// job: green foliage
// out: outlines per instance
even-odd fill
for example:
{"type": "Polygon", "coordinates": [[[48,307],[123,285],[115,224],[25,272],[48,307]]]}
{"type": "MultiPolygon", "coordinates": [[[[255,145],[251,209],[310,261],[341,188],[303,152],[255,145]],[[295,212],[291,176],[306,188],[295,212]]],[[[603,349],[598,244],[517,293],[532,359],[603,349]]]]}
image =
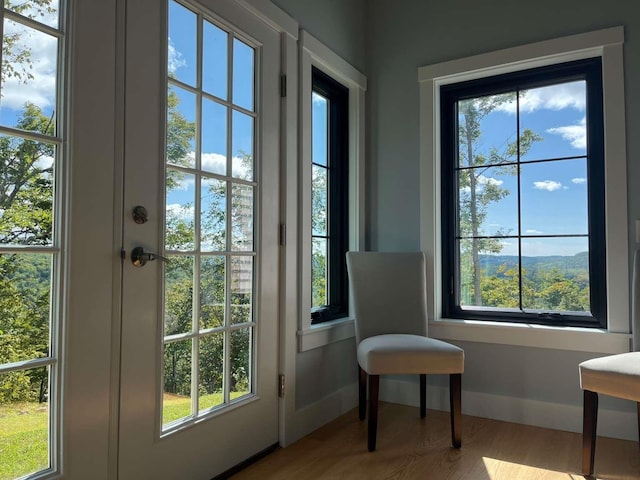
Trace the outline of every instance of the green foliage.
{"type": "MultiPolygon", "coordinates": [[[[548,312],[587,312],[590,307],[588,273],[588,263],[581,266],[578,259],[584,259],[584,252],[573,257],[523,257],[523,263],[529,264],[529,268],[523,268],[522,287],[522,305],[524,309],[548,312]]],[[[482,306],[501,308],[520,308],[520,300],[519,296],[520,282],[517,264],[508,257],[495,257],[492,262],[486,262],[482,272],[482,306]]]]}
{"type": "MultiPolygon", "coordinates": [[[[0,137],[0,244],[50,245],[52,241],[53,201],[53,158],[55,154],[54,145],[5,135],[0,137]]],[[[49,316],[51,256],[44,254],[5,254],[0,257],[0,363],[9,363],[47,356],[49,352],[49,316]]],[[[42,402],[46,400],[48,382],[45,368],[25,371],[18,371],[3,375],[0,384],[0,402],[9,402],[37,400],[42,402]]],[[[37,106],[27,102],[16,126],[21,129],[53,136],[55,128],[53,118],[45,116],[37,106]]]]}

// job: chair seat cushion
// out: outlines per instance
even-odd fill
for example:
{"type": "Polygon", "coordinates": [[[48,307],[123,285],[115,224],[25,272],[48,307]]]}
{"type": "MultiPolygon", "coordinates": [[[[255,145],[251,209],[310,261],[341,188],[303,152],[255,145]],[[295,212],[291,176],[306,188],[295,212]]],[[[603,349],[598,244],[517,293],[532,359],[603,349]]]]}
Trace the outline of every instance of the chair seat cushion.
{"type": "Polygon", "coordinates": [[[640,352],[630,352],[593,359],[583,362],[579,365],[581,388],[586,390],[635,401],[640,401],[640,352]]]}
{"type": "Polygon", "coordinates": [[[364,371],[372,375],[397,374],[444,374],[463,373],[464,367],[464,353],[461,348],[439,340],[423,336],[406,334],[385,334],[366,338],[358,345],[357,354],[359,364],[364,371]]]}

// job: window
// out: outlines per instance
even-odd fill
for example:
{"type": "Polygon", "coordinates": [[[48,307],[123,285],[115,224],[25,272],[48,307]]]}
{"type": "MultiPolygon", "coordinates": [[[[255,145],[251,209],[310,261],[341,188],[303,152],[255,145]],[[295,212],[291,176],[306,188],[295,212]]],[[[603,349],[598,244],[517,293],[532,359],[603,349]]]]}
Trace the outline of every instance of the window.
{"type": "Polygon", "coordinates": [[[292,266],[287,275],[285,283],[295,289],[299,307],[288,316],[292,322],[295,314],[299,351],[305,351],[353,337],[355,333],[352,316],[349,310],[346,266],[339,267],[343,276],[334,282],[335,273],[330,270],[334,260],[344,262],[344,255],[332,252],[364,249],[364,132],[366,77],[307,32],[301,29],[299,39],[299,76],[288,75],[288,90],[299,88],[299,103],[288,102],[290,110],[287,116],[291,129],[298,129],[298,152],[291,151],[287,157],[286,191],[288,196],[285,215],[286,225],[285,236],[289,248],[294,240],[297,247],[286,249],[286,264],[292,266]],[[314,268],[313,237],[321,245],[324,236],[344,243],[339,246],[333,245],[326,252],[329,268],[314,268]],[[325,189],[318,186],[315,198],[322,204],[326,195],[326,205],[314,211],[314,173],[331,175],[341,174],[340,180],[330,178],[325,189]],[[324,296],[320,295],[321,289],[317,288],[314,301],[314,282],[325,282],[324,296]],[[327,159],[321,160],[322,155],[314,151],[314,145],[323,147],[327,159]],[[316,228],[325,222],[328,226],[325,235],[316,228]],[[328,218],[320,220],[323,208],[328,218]],[[340,207],[332,206],[335,201],[342,202],[340,207]],[[332,157],[332,149],[341,155],[332,157]]]}
{"type": "Polygon", "coordinates": [[[312,68],[312,123],[311,240],[312,245],[311,266],[312,277],[311,310],[312,324],[323,322],[346,316],[348,312],[348,292],[345,254],[348,249],[348,174],[348,130],[349,126],[348,111],[349,90],[317,68],[312,68]]]}
{"type": "MultiPolygon", "coordinates": [[[[428,311],[430,322],[430,335],[444,339],[593,352],[614,353],[628,351],[630,326],[629,303],[629,255],[627,201],[625,101],[624,87],[623,26],[606,29],[538,42],[420,67],[417,72],[420,88],[420,126],[421,192],[420,229],[421,247],[427,254],[428,311]],[[589,266],[589,288],[590,314],[571,310],[547,311],[550,315],[546,318],[537,316],[546,308],[517,318],[512,311],[500,312],[495,308],[472,305],[464,314],[474,312],[468,317],[452,317],[455,303],[447,304],[452,284],[443,280],[450,250],[444,242],[443,231],[451,220],[443,214],[444,191],[456,189],[443,184],[442,156],[446,150],[442,145],[442,91],[477,81],[479,86],[486,80],[485,90],[480,89],[458,99],[463,100],[530,89],[571,80],[556,72],[557,83],[548,79],[528,82],[526,72],[543,67],[551,67],[589,59],[600,59],[602,88],[603,162],[601,174],[588,171],[590,189],[599,185],[603,189],[602,200],[598,202],[589,194],[583,204],[591,209],[588,214],[589,252],[600,254],[602,279],[593,279],[594,264],[589,266]],[[491,78],[518,73],[511,81],[514,87],[501,89],[491,85],[491,78]],[[590,222],[597,210],[602,208],[605,221],[600,232],[590,222]],[[595,289],[603,289],[600,305],[594,305],[592,300],[595,289]],[[596,234],[602,234],[601,244],[593,246],[596,234]],[[605,245],[607,250],[597,252],[593,251],[605,245]],[[580,324],[603,328],[581,328],[580,324]]],[[[525,157],[532,159],[534,154],[545,143],[563,143],[562,133],[568,134],[572,129],[546,131],[555,128],[580,125],[583,117],[588,125],[587,113],[594,114],[585,97],[585,111],[574,110],[574,123],[555,124],[542,127],[529,126],[530,130],[547,139],[535,142],[525,157]]],[[[588,145],[588,152],[544,158],[550,167],[553,160],[571,156],[586,157],[594,154],[593,145],[588,145]]],[[[555,184],[543,182],[554,179],[544,175],[539,186],[553,189],[555,184]]],[[[501,203],[515,202],[517,190],[509,194],[501,203]]],[[[564,193],[559,189],[554,191],[529,189],[528,193],[564,193]]],[[[486,230],[499,242],[494,225],[494,231],[486,230]]],[[[520,236],[526,233],[511,227],[520,236]]],[[[450,205],[456,209],[460,206],[452,201],[450,205]]],[[[486,227],[498,221],[486,221],[486,227]]],[[[529,164],[520,160],[523,168],[529,164]]],[[[566,186],[578,185],[569,181],[566,186]]],[[[523,220],[526,212],[519,212],[523,220]]],[[[510,121],[515,122],[515,112],[510,121]]]]}
{"type": "Polygon", "coordinates": [[[443,284],[443,306],[446,317],[518,321],[543,324],[604,327],[606,323],[604,196],[604,168],[601,58],[592,58],[447,85],[441,89],[441,121],[443,284]]]}

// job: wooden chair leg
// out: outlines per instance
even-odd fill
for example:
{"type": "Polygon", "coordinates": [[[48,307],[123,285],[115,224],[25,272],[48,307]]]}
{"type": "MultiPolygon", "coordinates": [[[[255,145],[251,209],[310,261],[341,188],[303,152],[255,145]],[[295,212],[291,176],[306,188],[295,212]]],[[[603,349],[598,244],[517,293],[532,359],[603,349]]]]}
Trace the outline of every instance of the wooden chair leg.
{"type": "Polygon", "coordinates": [[[450,400],[451,422],[452,444],[454,448],[461,448],[461,396],[462,392],[461,383],[461,374],[450,374],[450,400]]]}
{"type": "Polygon", "coordinates": [[[377,424],[378,408],[379,384],[379,375],[368,375],[369,381],[369,406],[368,429],[368,450],[371,452],[375,451],[376,445],[377,424]]]}
{"type": "Polygon", "coordinates": [[[594,466],[595,451],[597,424],[598,394],[592,391],[584,390],[583,419],[583,445],[582,468],[582,473],[587,476],[592,475],[594,466]]]}
{"type": "Polygon", "coordinates": [[[420,374],[420,417],[425,419],[426,413],[426,374],[420,374]]]}
{"type": "Polygon", "coordinates": [[[637,402],[637,417],[638,425],[639,443],[639,447],[640,445],[640,402],[637,402]]]}
{"type": "Polygon", "coordinates": [[[366,391],[367,387],[366,384],[367,378],[367,374],[358,364],[359,380],[359,419],[364,421],[366,413],[366,391]]]}

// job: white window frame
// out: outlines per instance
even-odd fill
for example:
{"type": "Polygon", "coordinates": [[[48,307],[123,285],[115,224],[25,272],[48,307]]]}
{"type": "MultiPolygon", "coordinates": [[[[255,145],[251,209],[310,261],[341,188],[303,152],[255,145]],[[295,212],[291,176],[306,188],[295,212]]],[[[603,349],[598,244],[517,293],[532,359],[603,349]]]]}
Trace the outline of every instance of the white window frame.
{"type": "Polygon", "coordinates": [[[623,58],[624,29],[620,26],[526,45],[422,67],[417,70],[420,87],[420,227],[421,247],[427,254],[428,308],[430,335],[444,339],[606,353],[617,353],[629,351],[630,331],[626,151],[623,58]],[[440,86],[532,68],[599,56],[602,60],[605,137],[605,196],[606,236],[607,329],[556,327],[542,325],[449,319],[442,317],[442,272],[441,207],[440,130],[440,86]]]}
{"type": "Polygon", "coordinates": [[[349,199],[349,250],[362,250],[364,246],[364,149],[365,95],[367,79],[364,75],[306,31],[301,29],[299,39],[299,96],[300,113],[299,148],[299,192],[300,224],[299,247],[300,257],[299,280],[299,290],[300,306],[298,332],[298,351],[305,351],[355,336],[352,307],[349,303],[349,316],[311,326],[311,151],[312,67],[316,67],[349,89],[349,199]]]}

